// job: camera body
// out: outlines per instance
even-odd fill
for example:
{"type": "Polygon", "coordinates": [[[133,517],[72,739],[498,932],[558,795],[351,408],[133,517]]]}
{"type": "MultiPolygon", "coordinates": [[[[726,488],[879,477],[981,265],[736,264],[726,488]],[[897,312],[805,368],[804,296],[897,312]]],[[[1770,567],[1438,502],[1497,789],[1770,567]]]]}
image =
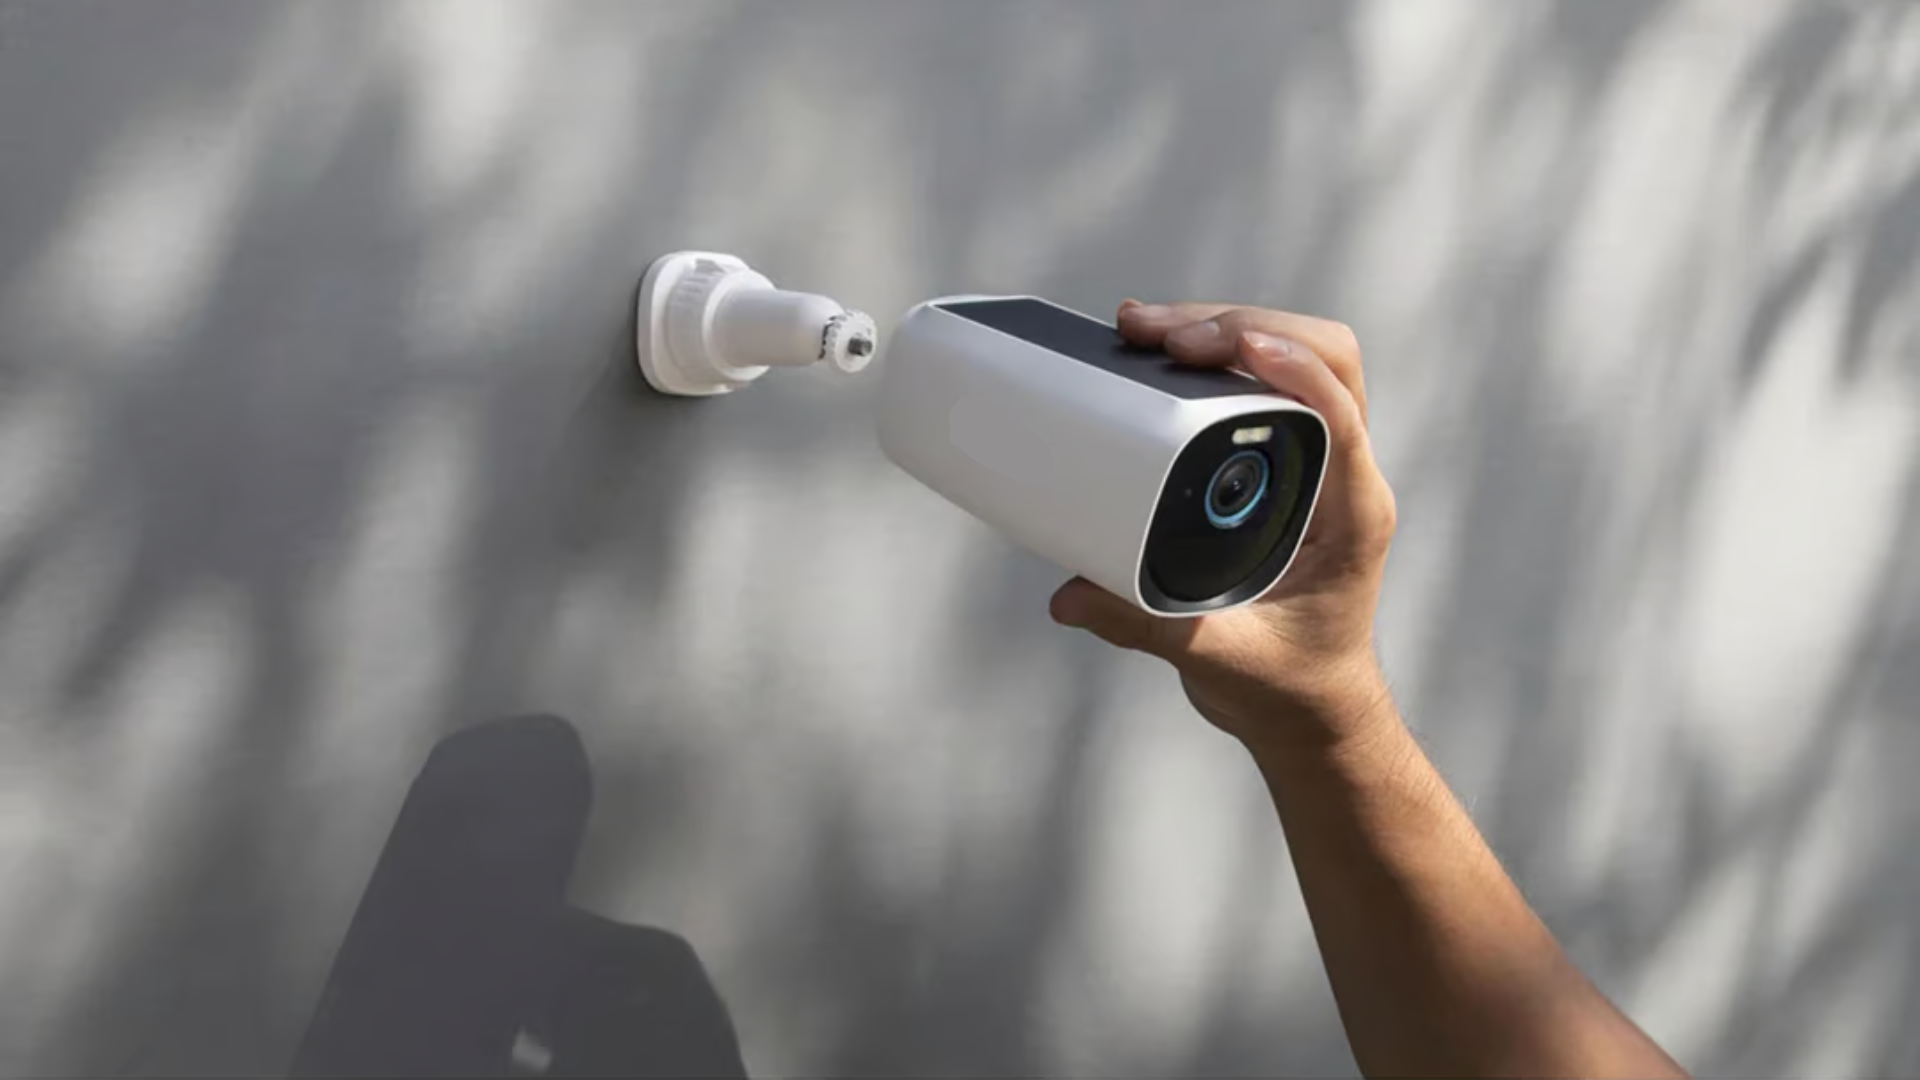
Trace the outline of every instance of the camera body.
{"type": "Polygon", "coordinates": [[[928,300],[905,315],[883,350],[878,438],[885,454],[905,471],[1031,551],[1156,615],[1195,616],[1253,602],[1278,583],[1298,551],[1324,479],[1329,443],[1325,422],[1314,412],[1237,371],[1179,366],[1161,352],[1131,348],[1114,327],[1037,298],[964,296],[928,300]]]}

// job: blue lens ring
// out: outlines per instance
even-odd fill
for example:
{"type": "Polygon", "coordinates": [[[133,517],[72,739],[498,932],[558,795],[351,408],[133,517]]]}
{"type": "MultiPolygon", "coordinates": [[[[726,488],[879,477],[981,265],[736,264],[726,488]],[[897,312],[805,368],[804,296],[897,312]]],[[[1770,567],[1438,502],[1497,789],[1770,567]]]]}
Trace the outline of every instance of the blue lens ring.
{"type": "Polygon", "coordinates": [[[1229,458],[1219,467],[1209,484],[1204,499],[1205,509],[1209,522],[1215,527],[1222,530],[1231,530],[1243,525],[1263,503],[1271,483],[1271,464],[1266,454],[1258,450],[1243,450],[1229,458]],[[1230,516],[1223,516],[1215,513],[1213,494],[1225,473],[1239,462],[1252,459],[1257,467],[1259,479],[1257,490],[1241,510],[1230,516]]]}

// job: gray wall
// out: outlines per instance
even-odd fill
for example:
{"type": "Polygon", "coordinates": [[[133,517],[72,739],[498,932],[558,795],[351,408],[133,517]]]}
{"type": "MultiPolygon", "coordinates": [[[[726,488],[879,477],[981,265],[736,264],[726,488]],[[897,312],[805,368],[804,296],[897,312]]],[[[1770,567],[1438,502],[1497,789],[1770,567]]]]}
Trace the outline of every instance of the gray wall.
{"type": "Polygon", "coordinates": [[[1920,430],[1920,10],[1909,4],[1526,2],[938,4],[0,3],[0,972],[0,1070],[271,1072],[288,1059],[409,779],[436,738],[480,718],[537,707],[573,718],[594,756],[598,803],[575,894],[584,906],[684,934],[713,971],[757,1073],[1271,1073],[1351,1070],[1271,812],[1243,757],[1189,714],[1167,672],[1052,628],[1044,599],[1059,577],[888,469],[869,438],[872,381],[782,375],[732,401],[653,400],[625,369],[631,290],[650,256],[687,245],[739,251],[780,279],[888,315],[940,291],[1035,291],[1097,311],[1127,296],[1240,298],[1345,318],[1367,344],[1378,441],[1404,512],[1380,634],[1404,706],[1520,880],[1580,962],[1699,1071],[1823,1075],[1920,1071],[1920,430]]]}

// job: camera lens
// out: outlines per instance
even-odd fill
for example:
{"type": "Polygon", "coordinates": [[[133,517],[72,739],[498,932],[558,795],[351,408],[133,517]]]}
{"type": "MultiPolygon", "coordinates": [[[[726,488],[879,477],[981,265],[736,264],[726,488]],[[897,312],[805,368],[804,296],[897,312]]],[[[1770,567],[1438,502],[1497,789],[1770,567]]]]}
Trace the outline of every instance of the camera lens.
{"type": "Polygon", "coordinates": [[[1208,489],[1206,510],[1209,522],[1218,529],[1235,529],[1244,524],[1252,515],[1267,493],[1270,483],[1270,466],[1266,453],[1249,449],[1233,455],[1217,470],[1208,489]]]}

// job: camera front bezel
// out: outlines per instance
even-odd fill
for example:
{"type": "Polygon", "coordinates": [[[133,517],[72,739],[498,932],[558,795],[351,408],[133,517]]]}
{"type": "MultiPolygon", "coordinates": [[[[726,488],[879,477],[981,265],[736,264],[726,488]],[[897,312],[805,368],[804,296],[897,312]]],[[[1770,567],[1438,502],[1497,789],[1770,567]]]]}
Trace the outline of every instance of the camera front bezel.
{"type": "Polygon", "coordinates": [[[1170,470],[1157,501],[1140,561],[1139,590],[1149,609],[1168,614],[1197,614],[1238,606],[1267,592],[1286,570],[1302,542],[1318,492],[1328,452],[1325,426],[1309,412],[1276,410],[1236,416],[1210,425],[1187,443],[1170,470]],[[1227,462],[1251,448],[1235,441],[1236,433],[1270,427],[1271,441],[1257,449],[1268,456],[1270,481],[1266,496],[1236,528],[1222,528],[1211,522],[1206,499],[1213,479],[1227,462]]]}

